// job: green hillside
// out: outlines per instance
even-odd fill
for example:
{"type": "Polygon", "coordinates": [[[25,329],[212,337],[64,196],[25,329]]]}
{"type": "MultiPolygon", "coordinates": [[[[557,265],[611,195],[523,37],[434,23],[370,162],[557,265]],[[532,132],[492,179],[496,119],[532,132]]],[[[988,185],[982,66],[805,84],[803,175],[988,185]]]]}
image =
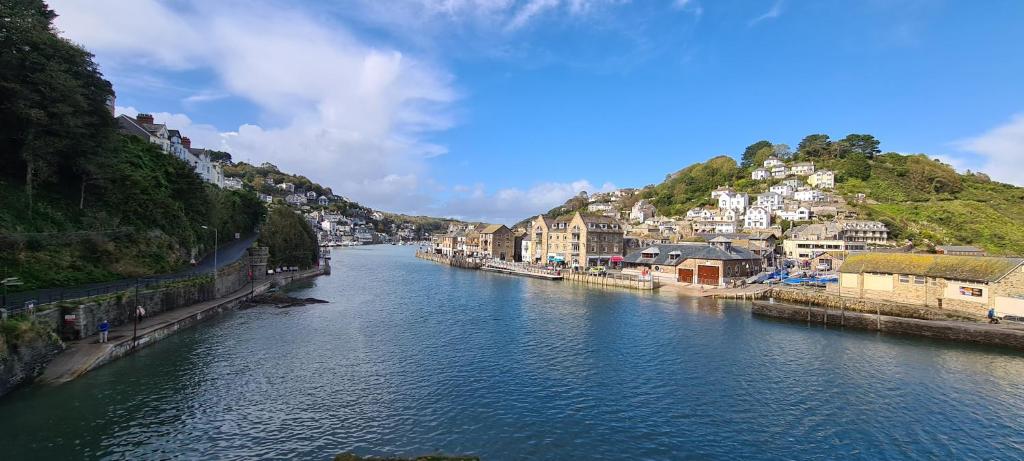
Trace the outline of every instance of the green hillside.
{"type": "Polygon", "coordinates": [[[878,154],[876,140],[869,135],[851,135],[842,140],[830,141],[826,135],[810,135],[802,141],[796,152],[790,153],[787,146],[761,141],[749,146],[740,164],[730,157],[722,156],[689,166],[669,176],[662,183],[646,187],[639,195],[653,202],[661,215],[683,215],[691,207],[711,204],[710,193],[717,187],[727,185],[744,192],[758,193],[777,181],[758,182],[750,179],[750,174],[768,155],[779,155],[789,161],[813,161],[819,169],[830,169],[836,172],[837,191],[863,218],[880,220],[890,227],[894,239],[911,241],[923,250],[944,244],[969,244],[984,248],[992,255],[1024,255],[1024,188],[991,181],[984,173],[958,173],[949,166],[923,155],[878,154]],[[860,203],[856,199],[856,194],[865,194],[866,200],[860,203]]]}

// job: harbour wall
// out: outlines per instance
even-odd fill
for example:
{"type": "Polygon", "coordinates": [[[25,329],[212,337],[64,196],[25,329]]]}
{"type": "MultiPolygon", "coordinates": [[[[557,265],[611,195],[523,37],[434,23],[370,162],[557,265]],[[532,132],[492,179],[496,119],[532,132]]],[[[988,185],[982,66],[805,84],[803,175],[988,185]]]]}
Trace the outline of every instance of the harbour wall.
{"type": "Polygon", "coordinates": [[[991,325],[983,323],[947,320],[926,320],[830,309],[762,301],[754,301],[751,313],[755,315],[833,326],[854,328],[891,333],[912,335],[944,340],[958,341],[1024,350],[1024,331],[1008,328],[1004,325],[991,325]]]}
{"type": "Polygon", "coordinates": [[[627,288],[641,290],[654,290],[657,286],[655,281],[651,280],[644,280],[634,277],[623,277],[611,275],[602,276],[592,275],[584,273],[565,272],[562,279],[578,283],[583,283],[593,285],[627,288]]]}
{"type": "Polygon", "coordinates": [[[887,301],[841,297],[837,294],[821,290],[775,286],[770,289],[759,294],[759,299],[771,299],[785,303],[794,304],[819,306],[830,309],[924,320],[978,320],[982,318],[957,310],[951,310],[887,301]]]}
{"type": "Polygon", "coordinates": [[[482,262],[462,257],[453,257],[427,252],[417,251],[416,257],[451,266],[470,269],[478,269],[482,267],[482,262]]]}

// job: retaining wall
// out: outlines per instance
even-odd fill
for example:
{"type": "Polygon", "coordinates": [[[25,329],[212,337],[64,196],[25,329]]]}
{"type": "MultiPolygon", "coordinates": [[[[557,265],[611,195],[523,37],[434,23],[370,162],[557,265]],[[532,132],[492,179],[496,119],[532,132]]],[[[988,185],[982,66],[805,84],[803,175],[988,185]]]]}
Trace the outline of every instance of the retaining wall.
{"type": "Polygon", "coordinates": [[[753,314],[763,316],[836,326],[928,337],[938,339],[976,343],[1024,350],[1024,331],[1007,328],[1004,326],[962,321],[941,321],[906,318],[846,311],[846,312],[815,307],[755,301],[752,310],[753,314]]]}
{"type": "Polygon", "coordinates": [[[652,290],[656,288],[656,283],[652,280],[642,280],[627,278],[619,278],[611,275],[605,276],[600,276],[581,273],[575,273],[568,271],[562,274],[564,280],[594,285],[618,287],[628,288],[642,290],[652,290]]]}
{"type": "Polygon", "coordinates": [[[761,295],[762,299],[769,298],[786,303],[815,305],[827,308],[850,311],[926,320],[980,320],[980,316],[974,316],[958,310],[950,310],[886,301],[841,297],[835,294],[821,290],[800,289],[783,287],[773,287],[761,295]]]}

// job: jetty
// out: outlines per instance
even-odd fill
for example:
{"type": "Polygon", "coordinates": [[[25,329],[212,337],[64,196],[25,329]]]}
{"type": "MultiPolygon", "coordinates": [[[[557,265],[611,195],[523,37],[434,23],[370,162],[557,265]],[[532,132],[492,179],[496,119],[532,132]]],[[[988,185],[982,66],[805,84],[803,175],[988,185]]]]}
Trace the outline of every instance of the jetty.
{"type": "Polygon", "coordinates": [[[549,280],[563,280],[562,270],[551,270],[521,263],[508,262],[491,260],[485,263],[480,269],[485,271],[516,275],[549,280]]]}

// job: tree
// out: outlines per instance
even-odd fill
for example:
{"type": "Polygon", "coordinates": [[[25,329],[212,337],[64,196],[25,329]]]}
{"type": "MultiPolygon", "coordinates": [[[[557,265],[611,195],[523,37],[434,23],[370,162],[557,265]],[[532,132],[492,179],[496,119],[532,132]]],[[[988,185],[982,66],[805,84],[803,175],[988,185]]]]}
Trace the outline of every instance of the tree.
{"type": "Polygon", "coordinates": [[[848,154],[842,162],[842,168],[841,175],[846,178],[865,180],[869,179],[872,173],[871,164],[867,157],[861,153],[857,152],[848,154]]]}
{"type": "Polygon", "coordinates": [[[812,134],[807,136],[798,144],[797,151],[797,156],[806,159],[816,159],[827,158],[831,156],[831,141],[828,135],[824,134],[812,134]]]}
{"type": "Polygon", "coordinates": [[[748,146],[743,153],[741,159],[741,168],[747,168],[755,164],[754,160],[757,153],[762,149],[766,148],[770,149],[773,147],[772,143],[766,140],[760,140],[748,146]]]}
{"type": "Polygon", "coordinates": [[[301,268],[307,268],[315,264],[319,256],[319,249],[316,236],[308,223],[302,216],[289,208],[280,206],[270,211],[266,226],[260,235],[260,243],[270,248],[270,265],[297,266],[301,268]]]}
{"type": "Polygon", "coordinates": [[[39,183],[53,181],[63,174],[84,177],[90,173],[83,166],[82,158],[102,154],[102,148],[114,132],[113,120],[106,104],[113,95],[112,87],[100,74],[91,54],[57,35],[51,23],[56,16],[41,0],[5,0],[0,11],[0,160],[5,164],[5,173],[24,172],[23,178],[30,213],[32,208],[35,190],[39,183]]]}
{"type": "Polygon", "coordinates": [[[781,159],[788,159],[791,157],[792,153],[791,149],[789,145],[780,143],[773,145],[773,154],[777,157],[781,159]]]}
{"type": "Polygon", "coordinates": [[[850,151],[862,154],[869,159],[873,159],[875,155],[879,154],[881,151],[879,147],[880,143],[875,137],[869,134],[849,134],[841,141],[847,146],[850,151]]]}

